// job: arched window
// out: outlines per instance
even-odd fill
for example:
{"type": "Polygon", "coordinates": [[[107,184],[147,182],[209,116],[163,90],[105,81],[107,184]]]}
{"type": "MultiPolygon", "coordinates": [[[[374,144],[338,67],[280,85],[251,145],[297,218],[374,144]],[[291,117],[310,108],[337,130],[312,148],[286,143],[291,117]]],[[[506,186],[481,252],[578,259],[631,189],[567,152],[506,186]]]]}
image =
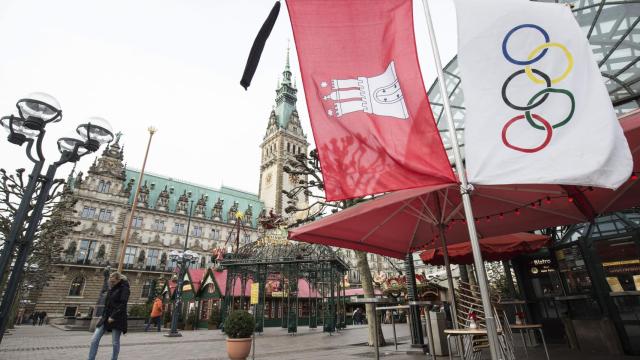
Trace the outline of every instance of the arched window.
{"type": "Polygon", "coordinates": [[[73,279],[69,291],[68,296],[80,296],[82,295],[83,287],[84,289],[85,280],[83,276],[78,276],[73,279]]]}

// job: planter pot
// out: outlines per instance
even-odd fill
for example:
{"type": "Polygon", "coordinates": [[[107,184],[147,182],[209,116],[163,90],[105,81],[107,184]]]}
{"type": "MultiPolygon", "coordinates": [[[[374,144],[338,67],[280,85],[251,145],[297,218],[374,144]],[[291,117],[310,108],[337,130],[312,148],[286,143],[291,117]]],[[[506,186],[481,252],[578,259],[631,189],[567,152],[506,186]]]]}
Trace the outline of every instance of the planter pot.
{"type": "Polygon", "coordinates": [[[230,360],[245,360],[250,353],[251,349],[252,342],[252,338],[245,338],[235,339],[227,338],[226,345],[227,343],[227,352],[230,360]]]}

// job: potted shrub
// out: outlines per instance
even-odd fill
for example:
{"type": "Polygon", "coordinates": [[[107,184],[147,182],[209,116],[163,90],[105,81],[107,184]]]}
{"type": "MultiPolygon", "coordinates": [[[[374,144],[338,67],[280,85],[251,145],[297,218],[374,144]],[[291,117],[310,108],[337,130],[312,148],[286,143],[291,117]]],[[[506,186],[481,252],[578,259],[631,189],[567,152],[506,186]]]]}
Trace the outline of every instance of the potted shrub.
{"type": "Polygon", "coordinates": [[[208,321],[208,330],[212,330],[217,328],[219,323],[220,323],[220,313],[218,308],[217,307],[213,307],[210,314],[208,321]]]}
{"type": "Polygon", "coordinates": [[[227,350],[229,358],[233,360],[245,360],[249,354],[251,349],[252,339],[251,337],[255,328],[255,321],[252,315],[245,311],[241,310],[237,310],[232,312],[231,312],[224,322],[224,331],[227,335],[227,350]]]}
{"type": "Polygon", "coordinates": [[[188,314],[186,319],[185,326],[185,330],[193,330],[196,326],[197,321],[197,317],[195,312],[194,310],[190,310],[188,314]]]}

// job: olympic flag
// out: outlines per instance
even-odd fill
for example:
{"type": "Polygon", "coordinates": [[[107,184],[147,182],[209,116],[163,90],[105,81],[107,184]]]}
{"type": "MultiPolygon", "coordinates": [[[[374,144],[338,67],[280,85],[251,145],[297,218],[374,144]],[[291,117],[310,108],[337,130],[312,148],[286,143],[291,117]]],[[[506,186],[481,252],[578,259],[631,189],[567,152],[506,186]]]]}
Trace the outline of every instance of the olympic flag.
{"type": "Polygon", "coordinates": [[[633,165],[631,154],[586,37],[578,25],[568,6],[551,3],[541,3],[524,0],[455,0],[458,25],[458,57],[467,111],[465,121],[465,151],[469,182],[479,184],[527,184],[540,183],[605,187],[615,189],[630,177],[633,165]]]}
{"type": "Polygon", "coordinates": [[[287,2],[299,58],[309,113],[321,164],[327,200],[338,200],[395,190],[456,182],[448,160],[431,111],[418,64],[413,27],[412,1],[408,0],[289,0],[287,2]]]}

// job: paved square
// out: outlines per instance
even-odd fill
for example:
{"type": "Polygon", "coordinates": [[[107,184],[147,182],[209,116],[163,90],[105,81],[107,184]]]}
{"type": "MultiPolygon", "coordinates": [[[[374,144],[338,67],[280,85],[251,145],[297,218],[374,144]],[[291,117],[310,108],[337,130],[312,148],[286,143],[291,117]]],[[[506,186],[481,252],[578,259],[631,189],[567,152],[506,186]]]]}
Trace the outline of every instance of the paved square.
{"type": "MultiPolygon", "coordinates": [[[[343,331],[332,335],[324,333],[319,329],[299,328],[300,332],[295,336],[288,336],[285,329],[277,328],[267,328],[265,333],[256,338],[256,359],[336,359],[341,360],[374,358],[373,348],[365,347],[366,335],[366,326],[353,326],[343,331]]],[[[224,334],[217,330],[198,330],[196,331],[182,331],[183,337],[169,338],[162,335],[166,332],[129,333],[121,338],[121,349],[119,359],[156,359],[207,360],[227,359],[224,334]]],[[[17,327],[4,337],[0,350],[0,359],[23,360],[79,360],[87,358],[92,333],[80,331],[65,331],[49,326],[35,327],[27,325],[17,327]]],[[[389,344],[381,349],[381,356],[386,359],[402,360],[407,359],[427,359],[426,355],[407,355],[409,336],[407,324],[399,324],[397,328],[400,351],[394,351],[391,325],[384,325],[383,331],[389,344]]],[[[569,350],[565,345],[550,346],[552,359],[576,359],[585,360],[608,359],[640,359],[640,357],[625,357],[615,358],[604,355],[586,354],[569,350]]],[[[111,336],[104,336],[96,359],[106,360],[111,358],[111,336]]],[[[541,348],[529,349],[529,360],[544,360],[544,354],[541,348]]],[[[521,348],[517,348],[519,357],[525,358],[521,348]]]]}

